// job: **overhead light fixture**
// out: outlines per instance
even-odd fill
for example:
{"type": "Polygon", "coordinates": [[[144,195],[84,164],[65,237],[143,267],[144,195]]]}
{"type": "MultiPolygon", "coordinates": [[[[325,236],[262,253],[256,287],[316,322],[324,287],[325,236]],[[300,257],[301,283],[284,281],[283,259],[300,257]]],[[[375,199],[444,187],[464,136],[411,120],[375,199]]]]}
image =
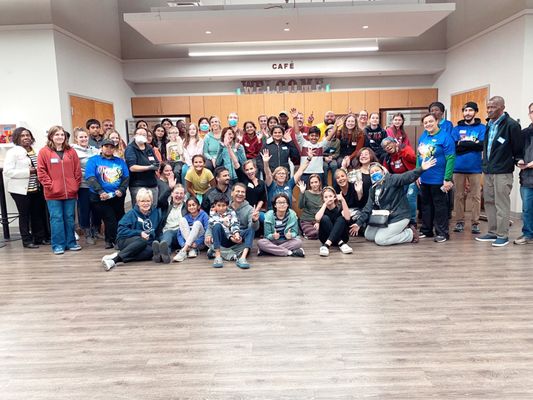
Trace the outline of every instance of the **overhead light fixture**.
{"type": "Polygon", "coordinates": [[[289,29],[291,28],[287,27],[283,29],[285,32],[289,32],[291,30],[289,29]]]}
{"type": "Polygon", "coordinates": [[[207,31],[206,29],[205,34],[212,34],[212,32],[208,30],[207,31]]]}
{"type": "Polygon", "coordinates": [[[379,49],[377,45],[373,46],[361,47],[349,47],[327,48],[319,48],[281,49],[249,50],[238,50],[216,51],[189,51],[189,57],[229,56],[264,55],[281,54],[297,54],[320,53],[339,53],[362,52],[378,51],[379,49]]]}
{"type": "Polygon", "coordinates": [[[362,29],[367,29],[370,27],[368,25],[364,25],[363,27],[362,25],[362,29]]]}

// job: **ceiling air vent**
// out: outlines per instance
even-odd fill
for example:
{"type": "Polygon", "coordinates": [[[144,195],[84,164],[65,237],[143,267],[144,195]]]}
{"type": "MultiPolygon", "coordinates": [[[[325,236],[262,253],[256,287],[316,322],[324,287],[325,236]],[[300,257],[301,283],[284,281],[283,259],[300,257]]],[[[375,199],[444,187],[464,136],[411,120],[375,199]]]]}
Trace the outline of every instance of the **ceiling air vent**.
{"type": "Polygon", "coordinates": [[[189,6],[200,6],[201,1],[200,0],[194,1],[196,0],[179,0],[175,1],[171,1],[167,2],[168,7],[174,8],[178,7],[189,6]]]}

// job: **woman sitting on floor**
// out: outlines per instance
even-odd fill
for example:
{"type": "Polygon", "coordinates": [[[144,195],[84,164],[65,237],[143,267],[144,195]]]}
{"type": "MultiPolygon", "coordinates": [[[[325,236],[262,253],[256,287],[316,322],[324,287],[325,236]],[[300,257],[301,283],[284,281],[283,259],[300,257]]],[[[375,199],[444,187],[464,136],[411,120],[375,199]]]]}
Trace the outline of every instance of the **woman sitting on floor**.
{"type": "Polygon", "coordinates": [[[424,171],[436,165],[436,161],[433,157],[422,162],[421,167],[401,174],[389,174],[386,168],[378,163],[373,163],[370,167],[370,172],[373,185],[371,189],[368,202],[362,211],[356,223],[352,225],[351,230],[358,231],[360,226],[368,223],[365,233],[365,238],[381,246],[412,242],[417,243],[419,237],[416,228],[409,226],[410,209],[404,187],[418,179],[424,171]]]}
{"type": "Polygon", "coordinates": [[[311,174],[308,181],[308,186],[302,180],[298,182],[298,187],[300,191],[298,206],[301,209],[300,224],[304,237],[310,240],[314,240],[318,239],[318,229],[319,225],[315,219],[315,216],[320,209],[323,203],[321,194],[322,190],[322,184],[320,174],[311,174]]]}
{"type": "Polygon", "coordinates": [[[184,217],[180,220],[178,236],[178,242],[181,248],[181,249],[176,255],[173,260],[178,262],[182,262],[187,258],[193,258],[198,256],[198,252],[206,247],[204,243],[205,233],[208,228],[209,217],[207,213],[201,209],[199,201],[196,197],[192,197],[187,200],[186,204],[187,212],[184,217]]]}

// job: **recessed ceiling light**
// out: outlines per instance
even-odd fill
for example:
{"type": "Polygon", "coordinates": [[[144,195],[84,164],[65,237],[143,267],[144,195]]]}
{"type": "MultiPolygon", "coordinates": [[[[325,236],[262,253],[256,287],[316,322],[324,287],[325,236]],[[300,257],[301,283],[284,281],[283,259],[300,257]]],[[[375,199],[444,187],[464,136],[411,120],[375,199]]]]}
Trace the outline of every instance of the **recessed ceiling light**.
{"type": "Polygon", "coordinates": [[[363,29],[367,29],[370,27],[367,25],[362,26],[363,29]]]}
{"type": "Polygon", "coordinates": [[[207,31],[206,29],[205,34],[212,34],[212,32],[208,30],[207,31]]]}
{"type": "Polygon", "coordinates": [[[291,28],[287,27],[283,29],[285,32],[289,32],[291,30],[289,29],[291,28]]]}

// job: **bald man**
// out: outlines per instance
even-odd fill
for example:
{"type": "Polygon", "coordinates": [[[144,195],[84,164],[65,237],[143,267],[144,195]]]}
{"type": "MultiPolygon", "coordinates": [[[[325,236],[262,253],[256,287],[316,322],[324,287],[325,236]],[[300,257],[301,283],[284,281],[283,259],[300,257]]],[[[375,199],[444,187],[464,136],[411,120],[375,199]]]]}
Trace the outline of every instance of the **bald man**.
{"type": "Polygon", "coordinates": [[[513,173],[517,164],[523,162],[524,152],[523,140],[520,125],[505,112],[505,100],[500,96],[491,97],[487,104],[488,123],[486,129],[482,165],[484,176],[483,192],[485,208],[488,220],[488,233],[475,239],[479,242],[492,242],[493,247],[503,247],[509,243],[510,195],[513,184],[513,173]]]}

